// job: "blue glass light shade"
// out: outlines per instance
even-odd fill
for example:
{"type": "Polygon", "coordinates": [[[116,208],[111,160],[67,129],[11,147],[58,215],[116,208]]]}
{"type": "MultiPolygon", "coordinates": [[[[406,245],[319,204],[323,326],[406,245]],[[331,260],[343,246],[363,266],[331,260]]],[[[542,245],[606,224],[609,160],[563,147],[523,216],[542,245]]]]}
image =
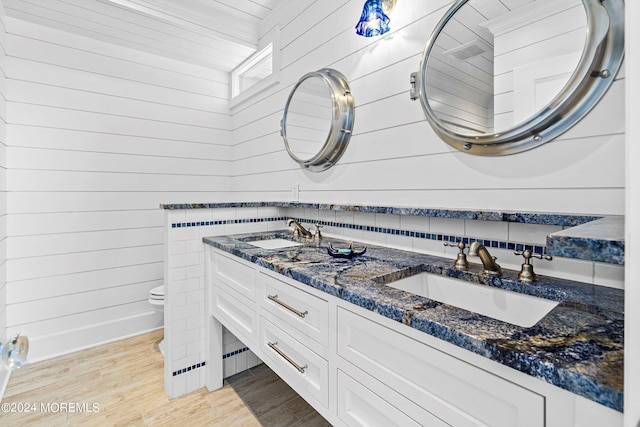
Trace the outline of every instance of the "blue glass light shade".
{"type": "Polygon", "coordinates": [[[371,37],[383,34],[390,30],[389,24],[391,19],[383,12],[382,0],[367,0],[364,5],[362,14],[358,23],[355,28],[357,34],[366,37],[371,37]]]}

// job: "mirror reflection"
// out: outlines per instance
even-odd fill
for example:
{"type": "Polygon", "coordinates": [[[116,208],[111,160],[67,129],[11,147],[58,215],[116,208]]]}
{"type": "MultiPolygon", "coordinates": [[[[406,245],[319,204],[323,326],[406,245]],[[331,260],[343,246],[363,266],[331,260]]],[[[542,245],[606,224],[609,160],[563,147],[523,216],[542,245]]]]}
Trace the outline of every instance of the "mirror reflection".
{"type": "Polygon", "coordinates": [[[541,111],[560,93],[571,77],[583,54],[588,28],[586,10],[581,0],[470,0],[459,8],[435,39],[427,61],[424,84],[425,94],[433,113],[448,130],[467,135],[483,135],[506,130],[527,121],[541,111]]]}
{"type": "Polygon", "coordinates": [[[344,153],[350,139],[354,123],[355,103],[346,77],[335,69],[325,68],[308,73],[301,77],[290,92],[281,122],[281,134],[287,151],[291,158],[307,171],[321,172],[335,165],[344,153]]]}
{"type": "Polygon", "coordinates": [[[294,92],[289,103],[286,119],[286,127],[287,143],[292,154],[302,161],[309,161],[321,151],[331,130],[333,110],[333,103],[330,90],[324,80],[318,77],[312,76],[303,81],[294,92]]]}

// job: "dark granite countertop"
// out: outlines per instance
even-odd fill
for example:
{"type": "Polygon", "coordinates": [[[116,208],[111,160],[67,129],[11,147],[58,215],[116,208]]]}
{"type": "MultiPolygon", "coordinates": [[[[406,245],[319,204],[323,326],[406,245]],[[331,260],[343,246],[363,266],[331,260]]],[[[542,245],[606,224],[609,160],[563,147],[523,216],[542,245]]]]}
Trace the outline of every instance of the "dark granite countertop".
{"type": "Polygon", "coordinates": [[[244,242],[276,238],[294,239],[289,231],[241,234],[203,238],[205,243],[334,296],[520,371],[619,411],[623,411],[623,378],[624,294],[622,290],[542,276],[533,284],[518,282],[516,271],[505,270],[500,278],[484,274],[481,265],[472,263],[467,271],[456,270],[451,259],[371,245],[364,256],[352,259],[331,258],[325,249],[330,241],[336,247],[345,247],[349,243],[343,240],[325,237],[321,243],[299,240],[304,245],[277,249],[262,249],[244,242]],[[513,325],[390,287],[384,284],[419,272],[428,272],[554,300],[561,302],[536,324],[528,328],[513,325]]]}

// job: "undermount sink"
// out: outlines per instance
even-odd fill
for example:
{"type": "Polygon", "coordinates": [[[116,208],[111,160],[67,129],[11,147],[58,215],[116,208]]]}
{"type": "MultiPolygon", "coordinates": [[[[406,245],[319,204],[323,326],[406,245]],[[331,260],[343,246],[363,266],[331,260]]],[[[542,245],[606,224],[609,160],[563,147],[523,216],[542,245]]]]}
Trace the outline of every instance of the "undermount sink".
{"type": "Polygon", "coordinates": [[[300,243],[285,239],[281,238],[273,238],[275,239],[257,240],[244,242],[264,249],[277,249],[287,247],[293,247],[303,245],[300,243]]]}
{"type": "Polygon", "coordinates": [[[522,327],[530,327],[534,325],[559,304],[559,302],[479,284],[430,273],[421,273],[385,284],[390,287],[402,290],[479,314],[522,327]]]}

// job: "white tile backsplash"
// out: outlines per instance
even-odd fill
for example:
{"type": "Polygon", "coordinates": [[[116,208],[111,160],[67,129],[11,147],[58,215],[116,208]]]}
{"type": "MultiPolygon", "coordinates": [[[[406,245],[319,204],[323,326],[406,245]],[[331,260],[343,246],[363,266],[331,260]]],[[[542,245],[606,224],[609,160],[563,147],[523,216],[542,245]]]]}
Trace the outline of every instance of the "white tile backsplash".
{"type": "Polygon", "coordinates": [[[601,263],[594,263],[594,283],[599,285],[608,286],[620,289],[624,289],[624,282],[625,276],[624,265],[617,265],[601,263]]]}
{"type": "Polygon", "coordinates": [[[492,240],[507,241],[509,238],[509,224],[505,222],[491,221],[465,220],[465,235],[467,236],[492,240]]]}
{"type": "Polygon", "coordinates": [[[512,242],[521,242],[544,246],[546,243],[546,236],[552,233],[562,230],[562,226],[557,226],[534,224],[508,223],[509,232],[508,239],[512,242]]]}
{"type": "Polygon", "coordinates": [[[430,227],[430,218],[426,217],[412,216],[400,216],[400,228],[404,230],[414,231],[421,232],[425,232],[429,231],[430,227]]]}
{"type": "Polygon", "coordinates": [[[378,227],[397,229],[400,229],[400,215],[395,215],[383,214],[375,213],[375,225],[378,227]]]}
{"type": "Polygon", "coordinates": [[[465,232],[465,221],[461,219],[451,218],[431,218],[429,231],[432,233],[454,235],[459,236],[463,236],[465,232]]]}

